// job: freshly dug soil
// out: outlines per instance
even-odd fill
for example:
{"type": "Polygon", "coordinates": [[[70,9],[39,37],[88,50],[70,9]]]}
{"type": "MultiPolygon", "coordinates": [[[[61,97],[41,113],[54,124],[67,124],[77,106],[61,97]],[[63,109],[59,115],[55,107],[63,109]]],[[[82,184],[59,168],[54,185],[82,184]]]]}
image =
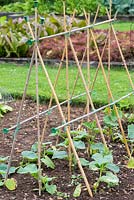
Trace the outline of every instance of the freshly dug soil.
{"type": "MultiPolygon", "coordinates": [[[[58,200],[63,199],[76,200],[74,199],[83,200],[89,200],[93,198],[90,198],[85,186],[83,180],[79,180],[82,184],[82,192],[80,197],[76,198],[72,196],[75,186],[71,184],[71,174],[69,173],[68,162],[64,160],[54,160],[56,166],[54,170],[47,169],[46,166],[43,170],[43,174],[46,174],[51,177],[56,177],[53,184],[57,184],[58,191],[68,194],[68,198],[49,195],[47,192],[42,192],[42,196],[40,198],[37,191],[38,183],[29,175],[24,175],[16,174],[12,175],[17,181],[17,189],[14,191],[9,191],[4,187],[0,187],[0,200],[58,200]]],[[[100,199],[109,200],[134,200],[134,170],[126,168],[127,154],[124,145],[118,142],[114,143],[112,142],[108,145],[113,151],[114,158],[114,162],[120,166],[120,171],[118,177],[120,181],[119,186],[112,188],[107,188],[105,184],[101,184],[96,194],[94,194],[94,200],[102,200],[100,199]]],[[[13,166],[18,166],[21,159],[21,152],[25,150],[30,150],[31,146],[37,139],[37,134],[36,119],[28,122],[23,125],[18,134],[13,158],[12,163],[13,166]]],[[[20,101],[18,100],[8,104],[13,107],[13,111],[6,114],[0,122],[0,126],[1,132],[4,127],[8,128],[15,124],[16,124],[18,113],[20,106],[20,101]]],[[[52,141],[54,145],[57,138],[50,137],[50,129],[57,126],[63,124],[57,108],[49,115],[49,119],[45,138],[45,142],[52,141]]],[[[0,146],[0,156],[6,156],[10,154],[12,143],[12,132],[11,132],[3,137],[1,133],[0,146]]],[[[26,100],[24,104],[22,115],[22,120],[34,115],[36,111],[36,103],[30,100],[26,100]]],[[[83,114],[85,108],[81,106],[73,106],[71,109],[71,118],[75,118],[83,114]]],[[[92,188],[93,183],[95,182],[98,175],[96,172],[94,173],[85,167],[84,168],[85,172],[90,183],[92,188]]],[[[78,167],[75,167],[71,173],[76,175],[80,174],[78,167]]],[[[40,120],[41,131],[44,125],[44,118],[42,117],[40,120]]],[[[44,111],[48,105],[40,105],[40,111],[44,111]]],[[[99,114],[99,119],[102,124],[102,114],[99,114]]],[[[77,123],[73,125],[73,128],[77,128],[78,124],[77,123]]],[[[66,112],[66,107],[62,107],[64,112],[66,112]]],[[[83,152],[79,152],[79,155],[83,154],[83,152]]]]}

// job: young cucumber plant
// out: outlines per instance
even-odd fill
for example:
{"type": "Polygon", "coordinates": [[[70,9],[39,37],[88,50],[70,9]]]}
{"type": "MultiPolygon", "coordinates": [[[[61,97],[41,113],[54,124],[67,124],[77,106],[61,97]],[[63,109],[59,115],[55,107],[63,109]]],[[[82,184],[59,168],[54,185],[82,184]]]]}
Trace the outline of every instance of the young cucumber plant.
{"type": "Polygon", "coordinates": [[[93,162],[92,160],[89,164],[89,169],[95,171],[99,171],[99,175],[98,179],[94,184],[94,188],[95,192],[96,192],[99,186],[100,182],[104,182],[110,187],[118,185],[119,181],[119,180],[116,174],[117,173],[119,172],[119,167],[117,165],[113,163],[113,157],[111,152],[101,143],[98,143],[91,145],[92,150],[97,152],[92,155],[93,162]]]}
{"type": "MultiPolygon", "coordinates": [[[[22,174],[29,174],[37,180],[39,179],[38,173],[37,162],[38,159],[37,152],[38,143],[33,144],[30,151],[23,151],[21,154],[23,159],[19,168],[17,172],[17,173],[22,174]]],[[[53,195],[53,194],[57,192],[57,188],[56,185],[52,184],[50,184],[55,178],[56,177],[51,177],[51,178],[46,175],[47,176],[42,176],[40,177],[42,184],[43,187],[42,188],[43,191],[47,191],[49,193],[53,195]]],[[[42,146],[43,152],[41,156],[41,161],[43,166],[44,165],[49,168],[53,169],[55,168],[55,164],[54,163],[49,157],[47,154],[47,145],[52,143],[43,143],[43,148],[42,146]]]]}
{"type": "MultiPolygon", "coordinates": [[[[110,140],[114,141],[119,138],[122,139],[118,136],[120,136],[120,132],[119,128],[118,121],[115,110],[111,108],[109,109],[110,108],[106,108],[104,112],[105,114],[104,119],[103,117],[104,123],[104,133],[108,135],[109,139],[110,142],[110,140]]],[[[120,110],[118,110],[119,116],[121,120],[123,116],[123,112],[120,110]]]]}
{"type": "MultiPolygon", "coordinates": [[[[8,156],[6,157],[0,157],[0,173],[1,177],[0,182],[0,187],[5,186],[8,190],[12,190],[11,191],[16,189],[17,185],[17,181],[13,178],[8,178],[7,180],[3,180],[5,179],[5,176],[7,172],[7,165],[6,163],[9,157],[8,156]]],[[[9,175],[14,174],[16,172],[17,168],[15,167],[10,167],[9,171],[9,175]]]]}

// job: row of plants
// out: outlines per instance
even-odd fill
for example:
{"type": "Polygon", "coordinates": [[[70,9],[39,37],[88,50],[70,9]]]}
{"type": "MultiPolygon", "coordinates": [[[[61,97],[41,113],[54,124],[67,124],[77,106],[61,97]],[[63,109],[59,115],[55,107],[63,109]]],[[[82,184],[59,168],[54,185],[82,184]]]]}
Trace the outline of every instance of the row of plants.
{"type": "MultiPolygon", "coordinates": [[[[88,122],[83,122],[81,129],[71,131],[71,135],[75,147],[78,152],[80,151],[80,160],[81,164],[85,169],[93,173],[96,177],[92,186],[95,193],[101,188],[101,183],[105,183],[109,187],[115,187],[119,185],[119,179],[117,174],[120,172],[120,168],[119,164],[115,164],[113,156],[113,151],[100,142],[97,142],[99,134],[99,130],[95,121],[88,122]]],[[[42,144],[41,160],[42,171],[46,170],[40,178],[42,183],[42,191],[46,191],[50,194],[67,198],[66,194],[61,191],[58,191],[55,181],[56,177],[49,177],[47,174],[47,168],[54,170],[56,167],[56,163],[58,160],[67,161],[69,160],[68,150],[69,142],[66,131],[58,130],[60,131],[52,131],[51,136],[55,137],[59,137],[59,142],[55,145],[51,142],[47,142],[42,144]]],[[[16,173],[21,174],[30,174],[35,180],[39,180],[38,171],[38,163],[37,165],[38,158],[37,154],[38,150],[38,143],[33,144],[30,150],[23,151],[21,154],[22,160],[19,165],[20,166],[10,168],[9,173],[10,177],[5,181],[4,180],[7,168],[8,157],[0,157],[0,171],[1,177],[0,186],[6,186],[10,190],[15,190],[17,186],[17,182],[13,177],[12,179],[12,174],[16,173]]],[[[108,144],[112,144],[112,142],[124,144],[124,140],[121,135],[115,112],[111,107],[111,110],[105,110],[103,120],[104,124],[103,129],[104,134],[110,139],[108,144]]],[[[119,110],[119,114],[124,127],[127,124],[126,130],[127,134],[127,141],[131,149],[131,154],[133,157],[134,149],[134,114],[130,114],[119,110]]],[[[71,183],[74,188],[73,197],[79,197],[81,193],[82,187],[82,177],[79,175],[73,174],[71,178],[71,183]]],[[[77,162],[73,154],[71,154],[72,160],[72,168],[76,170],[77,166],[77,162]]],[[[134,168],[134,158],[132,157],[128,162],[126,168],[134,168]]]]}
{"type": "MultiPolygon", "coordinates": [[[[28,28],[24,19],[20,19],[16,20],[10,19],[7,21],[5,21],[5,16],[0,18],[1,25],[0,34],[1,34],[0,43],[0,57],[31,57],[33,49],[33,45],[29,47],[27,43],[28,39],[30,39],[29,34],[30,34],[28,28]]],[[[62,52],[64,48],[64,37],[56,37],[58,38],[53,38],[41,41],[39,44],[39,47],[43,58],[54,59],[60,59],[62,55],[62,52]]],[[[41,36],[55,34],[64,31],[63,27],[63,19],[58,17],[54,15],[49,15],[45,14],[45,22],[42,29],[41,36]]],[[[128,32],[117,32],[117,36],[119,40],[122,50],[126,60],[130,60],[134,55],[133,46],[133,31],[128,32]]],[[[81,32],[76,34],[70,35],[72,40],[79,59],[81,59],[86,46],[86,33],[81,32]]],[[[107,30],[95,30],[94,33],[100,52],[102,52],[106,37],[107,37],[107,30]]],[[[121,61],[121,59],[114,36],[111,33],[111,61],[121,61]]],[[[90,60],[98,61],[98,57],[95,50],[95,46],[93,41],[91,38],[90,43],[90,60]]],[[[85,20],[77,20],[76,18],[72,24],[72,28],[78,27],[82,27],[86,25],[85,20]]],[[[69,60],[73,60],[74,58],[73,54],[69,45],[68,44],[69,52],[69,60]]],[[[108,47],[107,47],[103,57],[103,61],[107,61],[108,57],[107,50],[108,52],[108,47]]],[[[31,19],[31,25],[34,30],[34,23],[31,19]]]]}
{"type": "MultiPolygon", "coordinates": [[[[104,8],[105,6],[109,7],[109,0],[98,0],[100,1],[94,0],[66,0],[66,13],[68,14],[72,14],[74,10],[75,9],[76,9],[77,15],[82,15],[83,11],[83,8],[87,10],[89,12],[93,14],[95,14],[98,4],[99,2],[101,6],[101,10],[100,14],[103,15],[107,14],[106,13],[104,8]]],[[[34,10],[32,4],[33,4],[33,0],[25,1],[27,0],[17,1],[7,1],[9,0],[3,1],[1,0],[0,3],[1,7],[0,10],[6,12],[4,11],[11,12],[23,12],[26,14],[32,14],[34,10]]],[[[53,12],[57,14],[62,14],[63,12],[63,5],[62,0],[39,0],[39,5],[40,3],[39,10],[42,13],[49,13],[53,12]]],[[[134,4],[132,0],[113,0],[112,3],[112,12],[114,15],[116,11],[117,12],[120,14],[134,14],[134,4]]]]}
{"type": "MultiPolygon", "coordinates": [[[[29,46],[27,43],[28,39],[30,39],[29,35],[30,35],[27,25],[25,20],[21,18],[19,19],[14,20],[10,18],[7,22],[6,19],[6,17],[1,17],[0,20],[1,25],[0,32],[1,36],[0,41],[0,57],[27,57],[29,46]]],[[[45,23],[42,28],[41,36],[55,34],[64,31],[63,27],[63,19],[59,18],[58,18],[54,15],[47,15],[47,14],[43,17],[45,17],[45,23]]],[[[81,27],[86,25],[84,24],[86,24],[84,20],[80,21],[78,20],[74,20],[72,27],[81,27]]],[[[35,21],[31,20],[31,25],[34,30],[34,22],[35,21]]]]}
{"type": "MultiPolygon", "coordinates": [[[[83,8],[90,12],[95,13],[99,2],[101,3],[101,0],[97,1],[98,0],[70,0],[66,0],[66,13],[68,14],[72,14],[75,8],[78,15],[79,15],[83,13],[83,8]]],[[[50,13],[54,12],[56,14],[63,14],[63,1],[61,0],[51,0],[53,1],[47,0],[39,0],[39,9],[40,13],[44,14],[45,13],[50,13]]],[[[29,1],[24,0],[23,2],[19,2],[11,3],[7,5],[1,7],[1,11],[16,12],[23,12],[26,14],[33,14],[34,11],[33,6],[33,0],[29,0],[29,1]]],[[[101,10],[101,14],[104,14],[104,6],[102,6],[101,10]]]]}

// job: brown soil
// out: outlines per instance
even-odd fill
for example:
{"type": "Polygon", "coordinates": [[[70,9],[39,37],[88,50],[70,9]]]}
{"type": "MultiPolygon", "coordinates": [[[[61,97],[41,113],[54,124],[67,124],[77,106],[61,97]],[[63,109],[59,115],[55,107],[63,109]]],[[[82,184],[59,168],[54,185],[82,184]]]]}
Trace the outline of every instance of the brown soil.
{"type": "MultiPolygon", "coordinates": [[[[22,175],[16,174],[12,175],[17,181],[18,185],[16,191],[8,191],[5,187],[0,188],[0,200],[44,200],[42,199],[50,200],[67,199],[72,200],[77,199],[73,197],[72,196],[75,186],[71,185],[71,176],[68,169],[68,162],[64,160],[55,161],[56,169],[52,170],[44,168],[43,173],[44,173],[51,177],[53,176],[57,177],[54,181],[58,188],[58,191],[67,193],[69,196],[68,198],[62,197],[52,196],[45,192],[43,192],[41,197],[38,196],[38,192],[34,190],[38,187],[38,183],[32,178],[28,175],[22,175]]],[[[118,175],[120,181],[119,185],[114,188],[107,188],[105,184],[100,185],[98,192],[94,196],[93,200],[98,200],[102,199],[107,200],[134,200],[134,171],[129,169],[125,168],[127,158],[125,157],[127,156],[125,148],[121,143],[113,143],[111,142],[109,146],[113,151],[114,158],[114,162],[120,166],[120,171],[118,175]]],[[[18,166],[21,159],[20,153],[24,150],[29,150],[31,146],[37,139],[37,135],[36,120],[33,120],[25,124],[24,124],[18,134],[15,149],[14,155],[12,163],[14,166],[18,166]]],[[[4,118],[0,122],[0,127],[1,131],[3,127],[10,127],[16,123],[16,121],[20,105],[20,101],[19,101],[9,103],[14,108],[13,112],[7,113],[4,118]]],[[[50,137],[50,130],[52,127],[56,127],[61,124],[61,118],[56,109],[49,117],[49,121],[46,132],[45,141],[51,141],[55,142],[55,138],[50,137]]],[[[11,132],[3,138],[1,134],[0,145],[1,145],[0,152],[0,156],[5,156],[9,155],[11,149],[12,141],[12,134],[11,132]]],[[[22,119],[25,119],[35,114],[36,110],[36,104],[30,100],[26,100],[24,106],[22,115],[22,119]]],[[[82,115],[84,111],[84,107],[77,107],[71,107],[71,117],[74,118],[82,115]]],[[[85,166],[84,169],[92,188],[93,183],[95,182],[95,178],[98,174],[90,172],[85,166]]],[[[91,199],[89,196],[84,184],[82,180],[80,180],[83,186],[81,196],[76,198],[79,200],[87,200],[91,199]]],[[[71,172],[76,175],[81,173],[77,167],[71,172]]],[[[40,111],[47,109],[47,105],[40,105],[40,111]]],[[[44,124],[44,119],[41,117],[41,130],[44,124]]],[[[99,119],[101,122],[102,117],[100,113],[99,119]]],[[[74,128],[77,127],[77,124],[73,124],[74,128]]],[[[64,112],[66,109],[64,106],[63,108],[64,112]]],[[[78,152],[81,154],[83,152],[78,152]]]]}

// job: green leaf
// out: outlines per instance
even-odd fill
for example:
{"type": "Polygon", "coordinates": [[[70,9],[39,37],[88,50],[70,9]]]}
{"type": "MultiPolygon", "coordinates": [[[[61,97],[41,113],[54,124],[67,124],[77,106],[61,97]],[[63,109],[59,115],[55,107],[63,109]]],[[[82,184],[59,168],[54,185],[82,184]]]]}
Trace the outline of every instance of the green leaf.
{"type": "Polygon", "coordinates": [[[9,156],[5,157],[0,157],[0,163],[4,162],[8,160],[9,156]]]}
{"type": "Polygon", "coordinates": [[[24,167],[20,167],[18,171],[17,172],[17,173],[22,174],[30,173],[33,174],[37,173],[38,171],[36,164],[28,164],[28,165],[23,168],[24,167]]]}
{"type": "Polygon", "coordinates": [[[3,105],[3,112],[12,111],[13,110],[12,107],[11,107],[7,105],[3,105]]]}
{"type": "Polygon", "coordinates": [[[112,116],[105,116],[104,118],[104,122],[107,126],[112,127],[118,126],[118,122],[117,124],[116,119],[115,121],[110,117],[112,116]]]}
{"type": "MultiPolygon", "coordinates": [[[[0,173],[4,178],[7,171],[7,165],[3,163],[1,163],[0,166],[0,173]]],[[[9,172],[9,174],[15,173],[16,169],[15,167],[10,167],[9,172]]]]}
{"type": "Polygon", "coordinates": [[[80,158],[81,165],[84,166],[89,166],[90,162],[84,158],[80,158]]]}
{"type": "Polygon", "coordinates": [[[0,180],[0,186],[1,188],[4,184],[4,181],[0,180]]]}
{"type": "Polygon", "coordinates": [[[96,128],[96,121],[92,121],[94,122],[84,122],[83,125],[87,128],[91,130],[95,128],[96,128]]]}
{"type": "Polygon", "coordinates": [[[104,151],[105,147],[103,143],[94,143],[96,144],[91,144],[91,149],[94,150],[99,150],[100,153],[104,151]]]}
{"type": "Polygon", "coordinates": [[[31,150],[31,151],[36,153],[38,150],[38,143],[36,142],[32,145],[31,150]]]}
{"type": "Polygon", "coordinates": [[[4,25],[6,20],[7,20],[7,17],[5,16],[1,17],[0,18],[0,24],[3,25],[4,25]]]}
{"type": "Polygon", "coordinates": [[[113,158],[112,154],[109,154],[104,156],[100,153],[97,153],[93,155],[92,158],[96,161],[98,165],[100,165],[108,163],[113,162],[113,158]]]}
{"type": "Polygon", "coordinates": [[[45,184],[51,181],[57,177],[53,177],[51,178],[47,176],[41,176],[41,180],[43,184],[45,184]]]}
{"type": "Polygon", "coordinates": [[[51,184],[50,186],[47,182],[45,185],[45,187],[46,191],[52,195],[55,193],[56,193],[57,189],[56,185],[51,184]]]}
{"type": "Polygon", "coordinates": [[[31,161],[37,161],[38,157],[36,153],[32,151],[24,151],[20,154],[22,154],[23,158],[28,160],[31,161]]]}
{"type": "Polygon", "coordinates": [[[130,139],[134,139],[134,124],[130,124],[132,125],[128,125],[128,138],[130,139]]]}
{"type": "Polygon", "coordinates": [[[89,169],[95,171],[99,170],[99,168],[97,166],[97,162],[95,161],[93,161],[89,163],[89,169]]]}
{"type": "Polygon", "coordinates": [[[128,162],[127,167],[130,169],[134,169],[134,158],[132,157],[131,157],[128,162]]]}
{"type": "Polygon", "coordinates": [[[75,136],[74,139],[76,140],[80,140],[84,139],[88,137],[88,133],[83,131],[80,131],[76,134],[79,134],[75,136]]]}
{"type": "Polygon", "coordinates": [[[106,166],[106,168],[114,172],[114,173],[118,173],[120,170],[118,166],[113,163],[108,163],[106,166]]]}
{"type": "Polygon", "coordinates": [[[80,149],[85,149],[86,147],[84,142],[82,141],[73,141],[75,148],[80,149]]]}
{"type": "Polygon", "coordinates": [[[101,176],[99,179],[99,181],[107,183],[109,186],[113,186],[118,185],[119,181],[118,177],[111,172],[107,172],[105,176],[101,176]]]}
{"type": "Polygon", "coordinates": [[[73,195],[73,197],[79,197],[81,193],[81,184],[78,184],[75,189],[73,195]]]}
{"type": "Polygon", "coordinates": [[[56,168],[55,167],[55,166],[52,160],[46,155],[44,159],[43,157],[41,160],[46,166],[51,168],[52,169],[56,168]]]}
{"type": "Polygon", "coordinates": [[[66,159],[68,156],[66,151],[57,151],[57,150],[53,152],[52,160],[53,159],[66,159]]]}
{"type": "Polygon", "coordinates": [[[53,35],[55,33],[53,28],[49,27],[51,26],[46,26],[48,27],[45,27],[45,29],[48,35],[53,35]]]}
{"type": "Polygon", "coordinates": [[[5,184],[5,186],[9,189],[7,190],[11,190],[11,191],[16,189],[17,185],[17,181],[13,178],[9,179],[7,179],[4,184],[5,184]]]}

